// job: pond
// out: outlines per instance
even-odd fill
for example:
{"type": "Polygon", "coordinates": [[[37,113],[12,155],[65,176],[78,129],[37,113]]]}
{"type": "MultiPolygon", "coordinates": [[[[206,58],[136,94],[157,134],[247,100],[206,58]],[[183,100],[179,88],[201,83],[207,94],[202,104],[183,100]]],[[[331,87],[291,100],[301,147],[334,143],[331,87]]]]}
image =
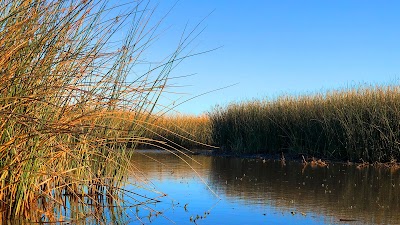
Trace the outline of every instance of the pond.
{"type": "MultiPolygon", "coordinates": [[[[164,151],[136,151],[133,161],[141,173],[132,174],[130,180],[134,183],[141,178],[149,184],[136,188],[142,184],[130,185],[125,188],[137,194],[135,200],[145,199],[158,200],[157,203],[150,203],[127,210],[130,224],[288,224],[400,224],[400,171],[395,171],[388,168],[375,168],[371,166],[361,169],[344,164],[331,164],[327,167],[305,167],[300,163],[288,162],[284,166],[278,161],[269,160],[196,155],[192,156],[195,161],[186,159],[188,164],[178,157],[164,151]]],[[[128,205],[131,199],[126,199],[128,205]]]]}

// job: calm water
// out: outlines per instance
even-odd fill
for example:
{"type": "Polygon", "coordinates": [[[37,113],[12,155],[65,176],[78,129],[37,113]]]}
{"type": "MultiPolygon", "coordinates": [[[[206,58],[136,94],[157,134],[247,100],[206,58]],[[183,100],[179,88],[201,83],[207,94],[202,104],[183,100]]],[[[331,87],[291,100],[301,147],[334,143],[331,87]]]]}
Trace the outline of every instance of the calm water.
{"type": "Polygon", "coordinates": [[[339,164],[332,164],[327,168],[303,168],[302,164],[292,162],[283,167],[279,162],[250,159],[231,158],[204,156],[192,156],[199,164],[190,160],[189,165],[193,167],[195,171],[176,156],[160,151],[139,151],[135,153],[134,162],[142,173],[131,174],[131,182],[141,179],[149,182],[141,188],[137,188],[141,183],[131,185],[125,188],[141,195],[131,195],[134,199],[127,198],[127,205],[147,200],[151,202],[155,200],[162,201],[157,203],[149,203],[145,206],[131,207],[127,211],[131,224],[140,224],[140,219],[143,224],[299,224],[400,224],[400,171],[392,171],[385,168],[377,169],[371,168],[357,169],[356,167],[339,164]],[[149,191],[143,191],[144,186],[149,191]]]}

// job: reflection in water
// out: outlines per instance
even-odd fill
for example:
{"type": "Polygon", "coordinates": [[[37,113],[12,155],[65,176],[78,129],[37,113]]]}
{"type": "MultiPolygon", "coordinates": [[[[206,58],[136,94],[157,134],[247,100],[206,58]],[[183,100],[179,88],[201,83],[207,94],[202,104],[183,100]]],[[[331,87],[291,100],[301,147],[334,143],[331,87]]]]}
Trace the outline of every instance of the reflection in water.
{"type": "Polygon", "coordinates": [[[157,151],[146,152],[142,151],[134,156],[134,161],[139,168],[157,188],[169,195],[165,198],[161,199],[163,203],[154,204],[152,210],[163,211],[158,216],[162,215],[163,219],[154,217],[144,220],[145,214],[136,213],[134,217],[141,218],[143,222],[152,222],[152,224],[163,224],[170,219],[179,224],[189,224],[197,217],[196,224],[244,224],[265,223],[269,222],[279,224],[298,223],[308,224],[333,223],[344,224],[348,220],[356,220],[352,224],[362,223],[373,224],[396,224],[400,219],[400,171],[391,171],[385,168],[377,169],[371,167],[362,169],[340,164],[332,164],[327,168],[304,168],[301,164],[290,162],[283,166],[278,162],[248,159],[201,156],[193,156],[201,165],[191,161],[189,163],[220,197],[221,201],[201,182],[196,173],[178,158],[172,155],[157,151]]]}
{"type": "Polygon", "coordinates": [[[217,188],[231,198],[244,200],[244,204],[255,204],[259,203],[270,204],[280,209],[293,208],[301,212],[310,212],[345,220],[345,219],[361,221],[368,223],[390,224],[397,223],[400,218],[400,187],[399,171],[393,173],[386,169],[366,168],[359,170],[352,166],[337,164],[331,165],[327,168],[314,168],[308,167],[303,170],[301,164],[295,163],[290,163],[283,167],[277,162],[268,162],[264,163],[260,160],[214,158],[211,171],[213,187],[217,188]]]}
{"type": "Polygon", "coordinates": [[[120,199],[116,199],[122,195],[111,196],[104,194],[94,194],[76,195],[66,194],[64,190],[62,194],[54,195],[52,201],[47,200],[44,198],[40,198],[37,205],[32,205],[31,211],[23,217],[19,217],[11,219],[5,217],[0,214],[0,224],[9,225],[41,224],[83,224],[87,225],[104,224],[129,224],[129,218],[125,213],[126,208],[120,205],[120,199]],[[62,202],[64,206],[60,206],[62,202]]]}

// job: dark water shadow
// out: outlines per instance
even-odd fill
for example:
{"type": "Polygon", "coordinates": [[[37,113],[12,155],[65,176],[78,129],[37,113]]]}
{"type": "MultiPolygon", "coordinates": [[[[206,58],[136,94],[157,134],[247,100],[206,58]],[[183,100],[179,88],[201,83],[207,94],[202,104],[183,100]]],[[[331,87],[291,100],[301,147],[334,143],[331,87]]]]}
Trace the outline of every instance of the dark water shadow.
{"type": "Polygon", "coordinates": [[[282,210],[297,210],[293,213],[300,213],[304,214],[311,213],[335,218],[334,221],[341,222],[355,222],[373,224],[398,224],[400,220],[400,171],[392,171],[387,168],[379,168],[367,167],[362,169],[342,164],[332,164],[325,168],[317,167],[313,168],[309,166],[305,167],[301,164],[293,162],[283,166],[277,161],[266,161],[250,159],[227,158],[215,157],[212,164],[211,182],[213,187],[225,193],[228,198],[240,199],[245,204],[269,204],[282,210]]]}

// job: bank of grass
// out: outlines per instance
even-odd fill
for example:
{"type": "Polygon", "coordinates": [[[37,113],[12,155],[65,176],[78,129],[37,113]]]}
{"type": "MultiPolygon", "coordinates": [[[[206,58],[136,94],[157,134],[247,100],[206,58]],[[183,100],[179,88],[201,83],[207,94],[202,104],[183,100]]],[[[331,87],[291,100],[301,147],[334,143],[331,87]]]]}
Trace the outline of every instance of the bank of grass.
{"type": "Polygon", "coordinates": [[[139,146],[139,148],[155,148],[164,147],[168,149],[175,149],[180,150],[185,149],[189,150],[198,149],[216,149],[212,144],[212,133],[210,119],[207,115],[193,116],[195,115],[181,115],[178,114],[174,115],[169,115],[157,117],[153,116],[150,121],[148,128],[145,132],[145,136],[158,141],[152,143],[155,145],[149,145],[146,143],[139,146]]]}
{"type": "Polygon", "coordinates": [[[357,88],[346,89],[319,94],[295,97],[291,96],[282,96],[273,101],[259,100],[231,104],[226,107],[218,107],[210,113],[212,128],[213,142],[224,150],[236,154],[250,154],[257,153],[278,154],[282,153],[301,154],[337,160],[366,161],[389,161],[393,159],[400,159],[400,86],[366,86],[357,88]]]}
{"type": "MultiPolygon", "coordinates": [[[[131,154],[126,148],[127,139],[135,143],[148,140],[144,135],[150,124],[149,119],[161,91],[165,89],[168,75],[175,61],[181,61],[176,58],[190,39],[185,39],[167,61],[127,84],[126,78],[130,71],[141,63],[141,55],[153,40],[159,23],[150,23],[151,10],[147,0],[120,5],[116,2],[86,0],[78,1],[69,0],[53,1],[36,0],[28,1],[24,0],[8,1],[0,1],[0,221],[21,218],[25,221],[46,223],[58,221],[76,222],[88,217],[100,219],[105,217],[98,213],[105,203],[119,204],[119,189],[126,180],[125,173],[133,167],[129,162],[131,154]],[[125,37],[119,36],[118,29],[125,27],[125,37]]],[[[139,207],[147,202],[138,202],[139,207]]]]}

